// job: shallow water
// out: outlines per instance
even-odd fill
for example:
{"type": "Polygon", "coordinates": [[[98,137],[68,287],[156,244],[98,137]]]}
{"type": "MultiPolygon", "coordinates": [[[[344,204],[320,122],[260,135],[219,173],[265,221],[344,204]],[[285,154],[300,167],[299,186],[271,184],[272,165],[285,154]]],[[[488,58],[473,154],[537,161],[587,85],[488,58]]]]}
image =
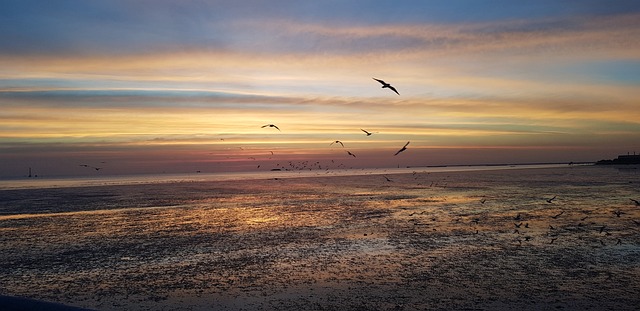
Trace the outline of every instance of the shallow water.
{"type": "Polygon", "coordinates": [[[5,189],[0,191],[0,294],[29,297],[102,310],[301,310],[343,309],[348,310],[500,309],[635,310],[640,303],[640,211],[630,199],[640,199],[640,171],[635,169],[621,170],[609,167],[582,166],[578,167],[474,171],[454,171],[375,174],[266,179],[178,180],[149,183],[130,182],[117,184],[5,189]]]}

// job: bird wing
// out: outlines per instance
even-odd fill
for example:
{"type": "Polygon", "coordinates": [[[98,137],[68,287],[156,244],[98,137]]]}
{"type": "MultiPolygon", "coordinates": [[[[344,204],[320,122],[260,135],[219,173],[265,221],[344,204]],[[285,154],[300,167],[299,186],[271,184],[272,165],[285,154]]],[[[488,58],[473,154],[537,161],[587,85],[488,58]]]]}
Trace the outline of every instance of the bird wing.
{"type": "Polygon", "coordinates": [[[270,126],[268,123],[267,125],[260,126],[262,127],[260,128],[264,128],[270,126]]]}
{"type": "Polygon", "coordinates": [[[360,130],[362,131],[368,135],[371,133],[363,129],[360,130]]]}
{"type": "Polygon", "coordinates": [[[344,144],[340,141],[336,141],[342,145],[343,148],[344,146],[344,144]]]}
{"type": "Polygon", "coordinates": [[[379,79],[373,78],[371,79],[373,79],[384,85],[388,84],[384,81],[379,79]]]}
{"type": "Polygon", "coordinates": [[[410,141],[409,141],[402,147],[405,148],[409,145],[410,141]]]}
{"type": "Polygon", "coordinates": [[[392,86],[390,85],[387,87],[394,91],[397,95],[400,95],[397,90],[392,86]]]}
{"type": "Polygon", "coordinates": [[[280,131],[280,129],[275,125],[270,125],[273,127],[280,131]]]}

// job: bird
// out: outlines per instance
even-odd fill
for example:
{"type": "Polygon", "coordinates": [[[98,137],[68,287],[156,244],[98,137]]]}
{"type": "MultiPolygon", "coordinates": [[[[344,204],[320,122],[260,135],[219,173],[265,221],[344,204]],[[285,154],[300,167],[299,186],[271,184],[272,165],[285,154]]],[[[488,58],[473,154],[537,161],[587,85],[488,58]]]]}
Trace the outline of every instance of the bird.
{"type": "Polygon", "coordinates": [[[552,197],[554,198],[546,199],[547,203],[552,203],[552,201],[556,199],[557,196],[552,197]]]}
{"type": "Polygon", "coordinates": [[[81,166],[89,168],[92,168],[96,170],[97,171],[98,171],[103,168],[99,167],[97,167],[89,165],[83,164],[78,165],[81,166]]]}
{"type": "Polygon", "coordinates": [[[348,155],[355,157],[357,156],[349,151],[347,151],[348,155]]]}
{"type": "Polygon", "coordinates": [[[333,145],[334,143],[337,144],[339,143],[343,148],[344,146],[344,145],[341,141],[337,140],[333,142],[329,145],[333,145]]]}
{"type": "Polygon", "coordinates": [[[635,203],[636,206],[640,206],[640,201],[634,199],[630,199],[631,201],[635,203]]]}
{"type": "Polygon", "coordinates": [[[411,142],[408,141],[401,149],[397,151],[394,155],[395,156],[402,152],[406,150],[407,148],[406,149],[407,145],[411,142]]]}
{"type": "Polygon", "coordinates": [[[486,202],[486,198],[484,198],[480,200],[480,203],[483,204],[486,202]]]}
{"type": "Polygon", "coordinates": [[[564,211],[561,211],[561,212],[553,216],[551,216],[551,218],[556,219],[564,213],[564,211]]]}
{"type": "Polygon", "coordinates": [[[382,84],[382,88],[388,88],[395,92],[398,95],[400,95],[396,89],[388,83],[387,83],[384,81],[379,79],[373,78],[375,80],[382,84]]]}
{"type": "Polygon", "coordinates": [[[279,131],[281,131],[276,125],[272,124],[265,124],[267,125],[264,125],[260,128],[271,127],[275,128],[279,131]]]}
{"type": "Polygon", "coordinates": [[[392,180],[387,177],[388,176],[383,175],[383,176],[386,180],[388,182],[394,182],[392,180]]]}
{"type": "Polygon", "coordinates": [[[370,132],[369,132],[363,129],[360,130],[362,131],[367,135],[365,136],[370,136],[374,133],[370,132]]]}
{"type": "Polygon", "coordinates": [[[516,228],[520,228],[522,224],[522,222],[518,224],[514,224],[516,228]]]}

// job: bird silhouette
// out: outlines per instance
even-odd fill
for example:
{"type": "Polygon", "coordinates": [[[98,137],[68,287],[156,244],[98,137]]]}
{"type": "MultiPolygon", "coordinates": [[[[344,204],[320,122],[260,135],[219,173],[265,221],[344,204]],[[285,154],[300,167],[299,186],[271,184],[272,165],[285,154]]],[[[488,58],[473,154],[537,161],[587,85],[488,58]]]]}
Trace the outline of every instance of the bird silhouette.
{"type": "Polygon", "coordinates": [[[355,157],[357,156],[349,151],[345,151],[349,154],[348,155],[355,157]]]}
{"type": "Polygon", "coordinates": [[[383,176],[386,180],[388,182],[394,182],[392,180],[387,177],[388,176],[383,175],[383,176]]]}
{"type": "Polygon", "coordinates": [[[370,136],[374,133],[370,132],[369,132],[363,129],[360,130],[362,131],[367,135],[365,136],[370,136]]]}
{"type": "Polygon", "coordinates": [[[556,199],[557,196],[552,197],[554,198],[546,199],[547,203],[552,203],[552,201],[556,199]]]}
{"type": "Polygon", "coordinates": [[[630,199],[631,201],[635,203],[636,206],[640,206],[640,201],[634,199],[630,199]]]}
{"type": "Polygon", "coordinates": [[[264,125],[260,128],[271,127],[275,128],[279,131],[281,131],[276,125],[272,124],[266,124],[268,125],[264,125]]]}
{"type": "Polygon", "coordinates": [[[98,171],[103,168],[99,167],[97,167],[85,164],[80,164],[79,166],[90,168],[95,169],[97,171],[98,171]]]}
{"type": "Polygon", "coordinates": [[[401,149],[397,151],[394,155],[395,156],[402,152],[406,150],[407,148],[406,149],[407,145],[411,142],[408,141],[401,149]]]}
{"type": "Polygon", "coordinates": [[[396,89],[388,83],[387,83],[384,81],[379,79],[373,78],[375,80],[382,84],[382,88],[388,88],[395,92],[398,95],[400,95],[396,89]]]}
{"type": "Polygon", "coordinates": [[[337,144],[339,143],[343,148],[344,146],[344,145],[341,141],[337,140],[333,142],[329,145],[337,144]]]}
{"type": "Polygon", "coordinates": [[[564,211],[561,211],[561,212],[553,216],[551,216],[551,218],[556,219],[564,213],[564,211]]]}

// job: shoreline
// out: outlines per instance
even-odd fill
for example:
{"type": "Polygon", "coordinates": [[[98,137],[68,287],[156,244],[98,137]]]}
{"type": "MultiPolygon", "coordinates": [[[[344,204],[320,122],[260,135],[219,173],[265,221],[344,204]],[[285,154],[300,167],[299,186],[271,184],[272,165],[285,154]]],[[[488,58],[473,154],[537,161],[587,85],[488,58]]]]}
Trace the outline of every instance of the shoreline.
{"type": "Polygon", "coordinates": [[[300,170],[280,171],[258,171],[211,173],[152,174],[95,176],[61,177],[46,178],[42,177],[34,178],[4,179],[0,180],[0,191],[7,190],[38,189],[102,186],[136,185],[170,183],[201,182],[250,180],[306,178],[336,176],[352,176],[398,174],[411,174],[421,169],[420,173],[456,172],[500,170],[553,168],[565,168],[587,166],[593,166],[589,164],[569,163],[506,164],[462,165],[423,166],[411,166],[396,168],[348,169],[299,171],[300,170]]]}

